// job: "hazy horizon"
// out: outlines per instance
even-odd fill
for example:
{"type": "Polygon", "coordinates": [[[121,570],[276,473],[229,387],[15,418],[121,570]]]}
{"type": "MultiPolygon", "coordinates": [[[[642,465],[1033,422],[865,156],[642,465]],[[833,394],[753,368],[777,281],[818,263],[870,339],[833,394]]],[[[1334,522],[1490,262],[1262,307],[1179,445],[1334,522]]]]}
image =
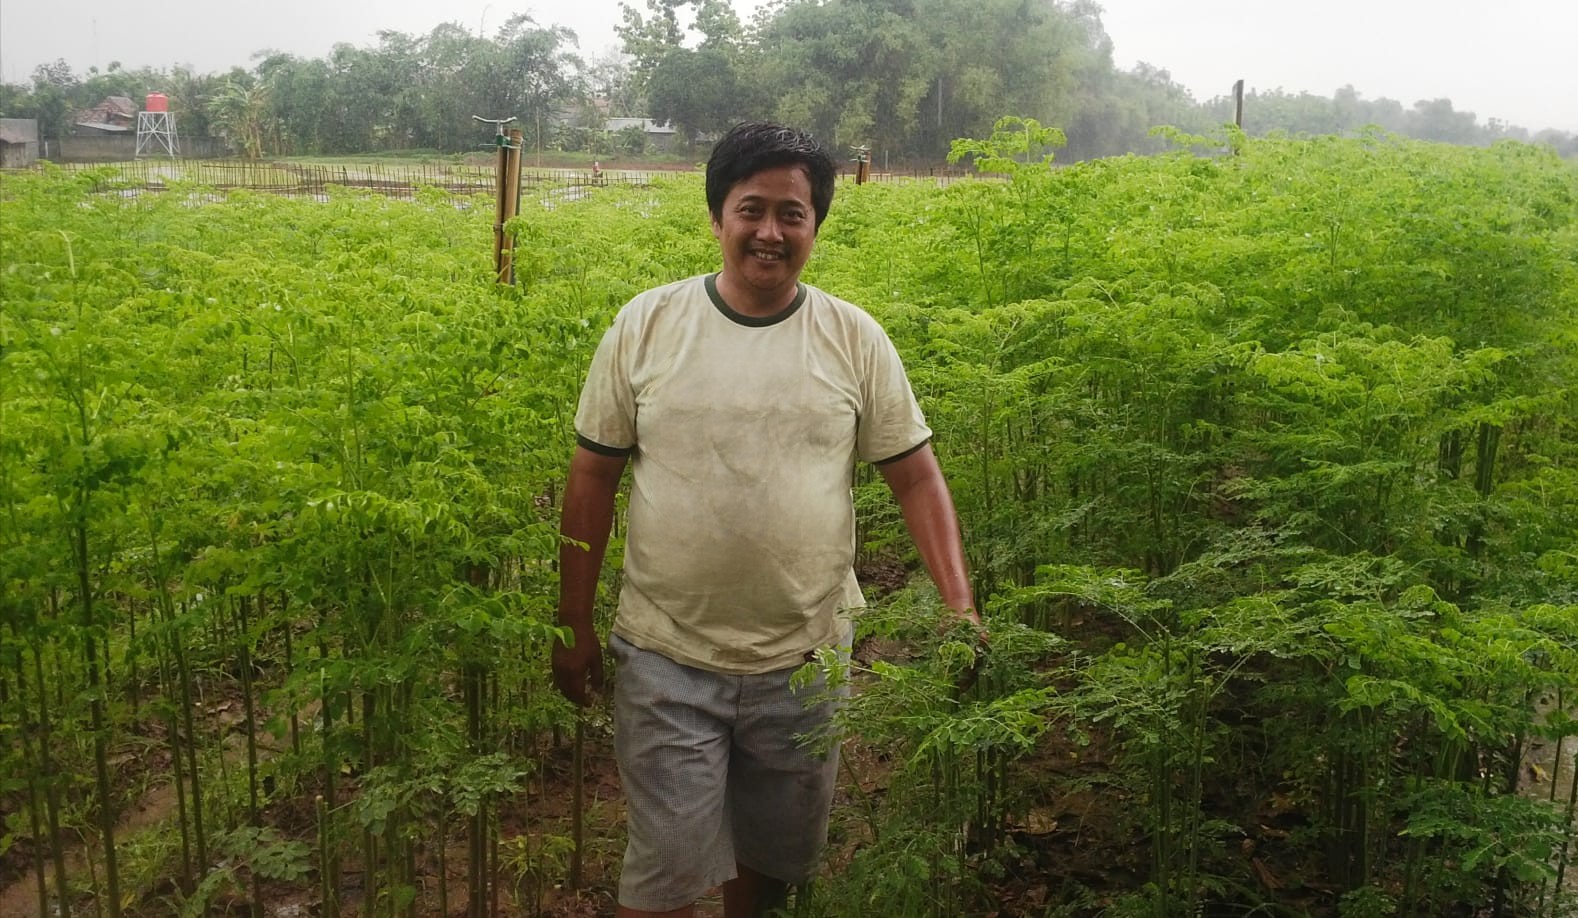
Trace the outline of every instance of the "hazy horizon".
{"type": "MultiPolygon", "coordinates": [[[[1263,3],[1258,8],[1221,0],[1180,4],[1159,0],[1112,0],[1102,4],[1104,26],[1114,45],[1114,62],[1126,69],[1141,61],[1166,70],[1200,102],[1229,92],[1234,79],[1243,78],[1251,91],[1305,91],[1328,97],[1350,84],[1366,99],[1392,98],[1407,108],[1422,99],[1449,98],[1457,111],[1473,112],[1481,125],[1493,118],[1534,131],[1549,128],[1578,133],[1578,81],[1572,65],[1572,36],[1578,36],[1578,3],[1555,0],[1508,0],[1493,10],[1458,0],[1425,3],[1414,0],[1333,0],[1324,4],[1263,3]]],[[[377,7],[326,0],[286,0],[214,12],[214,5],[187,0],[160,0],[131,6],[99,0],[61,0],[47,5],[8,1],[0,5],[0,80],[26,84],[37,65],[63,58],[79,77],[118,60],[125,68],[189,66],[201,74],[253,66],[257,53],[272,49],[307,57],[325,57],[336,43],[372,46],[383,29],[422,35],[444,21],[491,35],[515,13],[527,12],[540,25],[563,25],[576,33],[581,56],[589,59],[617,51],[618,1],[524,3],[462,0],[437,8],[410,0],[389,0],[377,7]]],[[[757,0],[732,0],[742,19],[748,21],[757,0]]]]}

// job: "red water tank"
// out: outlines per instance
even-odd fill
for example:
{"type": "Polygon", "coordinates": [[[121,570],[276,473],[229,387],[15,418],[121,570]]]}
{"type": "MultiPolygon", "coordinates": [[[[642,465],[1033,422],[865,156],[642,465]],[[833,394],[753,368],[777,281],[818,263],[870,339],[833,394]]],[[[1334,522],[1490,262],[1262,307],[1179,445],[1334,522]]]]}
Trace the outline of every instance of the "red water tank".
{"type": "Polygon", "coordinates": [[[168,98],[166,94],[158,92],[153,92],[146,95],[145,106],[145,110],[149,112],[168,112],[168,98]]]}

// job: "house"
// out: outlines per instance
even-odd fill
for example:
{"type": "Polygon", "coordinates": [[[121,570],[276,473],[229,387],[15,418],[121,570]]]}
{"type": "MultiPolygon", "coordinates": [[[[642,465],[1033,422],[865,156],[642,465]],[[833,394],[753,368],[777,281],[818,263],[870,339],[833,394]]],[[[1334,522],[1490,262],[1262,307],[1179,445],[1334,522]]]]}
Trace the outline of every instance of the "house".
{"type": "Polygon", "coordinates": [[[38,123],[36,119],[16,119],[0,118],[0,168],[26,168],[35,164],[39,155],[39,138],[38,123]]]}
{"type": "Polygon", "coordinates": [[[604,120],[603,129],[609,133],[618,133],[626,129],[639,126],[650,140],[659,140],[665,142],[677,133],[676,129],[666,123],[661,123],[649,118],[625,117],[609,117],[604,120]]]}
{"type": "Polygon", "coordinates": [[[120,96],[109,96],[92,108],[78,113],[74,119],[74,134],[78,136],[131,133],[136,130],[137,108],[131,98],[120,96]]]}
{"type": "Polygon", "coordinates": [[[618,134],[630,128],[641,128],[652,148],[660,150],[670,150],[678,131],[670,124],[657,122],[653,119],[632,117],[607,117],[603,123],[603,131],[612,134],[618,134]]]}

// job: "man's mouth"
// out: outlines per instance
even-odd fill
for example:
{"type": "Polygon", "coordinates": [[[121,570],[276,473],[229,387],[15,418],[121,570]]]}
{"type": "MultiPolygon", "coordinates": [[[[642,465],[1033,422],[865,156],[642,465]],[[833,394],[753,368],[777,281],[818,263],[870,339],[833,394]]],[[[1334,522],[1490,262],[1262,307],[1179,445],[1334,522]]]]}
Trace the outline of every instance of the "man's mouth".
{"type": "Polygon", "coordinates": [[[771,261],[783,261],[787,256],[783,251],[763,250],[753,250],[749,253],[758,260],[771,261]]]}

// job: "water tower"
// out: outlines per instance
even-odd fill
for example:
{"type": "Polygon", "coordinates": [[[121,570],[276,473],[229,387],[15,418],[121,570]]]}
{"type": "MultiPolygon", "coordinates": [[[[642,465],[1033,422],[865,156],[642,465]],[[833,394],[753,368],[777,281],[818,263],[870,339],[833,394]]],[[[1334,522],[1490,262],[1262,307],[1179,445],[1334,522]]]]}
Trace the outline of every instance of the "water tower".
{"type": "Polygon", "coordinates": [[[136,146],[135,155],[140,157],[146,154],[155,155],[163,154],[175,158],[179,152],[178,136],[173,115],[169,110],[168,98],[164,93],[153,92],[146,95],[145,108],[138,113],[136,146]]]}

